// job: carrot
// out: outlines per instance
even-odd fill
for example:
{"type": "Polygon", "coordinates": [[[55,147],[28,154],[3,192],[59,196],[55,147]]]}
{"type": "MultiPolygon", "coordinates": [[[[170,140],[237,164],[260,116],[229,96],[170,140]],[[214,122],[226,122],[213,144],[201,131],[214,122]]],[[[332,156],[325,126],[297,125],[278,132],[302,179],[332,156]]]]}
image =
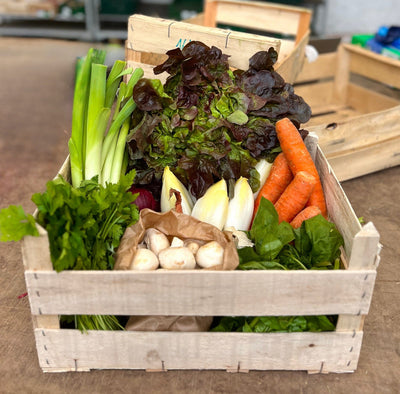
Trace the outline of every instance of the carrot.
{"type": "Polygon", "coordinates": [[[319,207],[315,206],[308,206],[298,213],[295,217],[290,223],[290,225],[294,228],[298,228],[301,226],[302,222],[319,214],[321,214],[319,207]]]}
{"type": "Polygon", "coordinates": [[[279,222],[285,221],[290,223],[293,219],[305,206],[308,201],[313,190],[318,180],[312,175],[304,171],[299,171],[294,177],[292,182],[288,186],[274,205],[279,217],[279,222]]]}
{"type": "Polygon", "coordinates": [[[253,214],[253,220],[257,211],[262,197],[266,198],[274,204],[292,180],[293,176],[286,159],[284,154],[280,153],[275,159],[272,165],[270,172],[255,201],[254,209],[253,214]]]}
{"type": "Polygon", "coordinates": [[[288,118],[280,119],[276,124],[276,131],[280,144],[281,148],[285,155],[291,170],[294,175],[300,171],[304,171],[308,172],[316,178],[317,182],[308,202],[307,205],[313,205],[319,207],[323,216],[327,218],[327,212],[324,194],[317,169],[296,127],[288,118]]]}

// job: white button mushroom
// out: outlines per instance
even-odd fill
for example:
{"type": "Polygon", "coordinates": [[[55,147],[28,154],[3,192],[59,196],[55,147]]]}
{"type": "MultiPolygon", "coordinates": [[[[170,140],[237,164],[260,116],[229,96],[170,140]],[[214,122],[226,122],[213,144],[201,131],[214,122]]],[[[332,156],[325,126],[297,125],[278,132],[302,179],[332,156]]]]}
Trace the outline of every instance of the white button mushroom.
{"type": "Polygon", "coordinates": [[[194,269],[196,265],[196,261],[192,252],[188,248],[184,247],[171,247],[161,251],[158,255],[161,267],[167,269],[171,270],[175,270],[194,269]]]}
{"type": "Polygon", "coordinates": [[[148,271],[152,270],[156,270],[159,266],[159,261],[155,253],[148,249],[142,248],[138,248],[132,260],[130,267],[131,270],[148,271]]]}
{"type": "Polygon", "coordinates": [[[184,241],[184,246],[188,248],[195,256],[200,246],[204,244],[204,241],[202,241],[194,239],[188,239],[184,241]]]}
{"type": "Polygon", "coordinates": [[[172,242],[171,240],[171,245],[169,246],[174,247],[180,247],[184,246],[184,241],[181,239],[177,237],[173,237],[172,242]]]}
{"type": "Polygon", "coordinates": [[[169,241],[166,235],[160,231],[154,228],[150,228],[146,230],[144,237],[144,241],[147,246],[148,250],[149,249],[157,255],[164,249],[168,248],[170,245],[169,241]]]}
{"type": "Polygon", "coordinates": [[[213,267],[219,265],[223,263],[224,248],[216,241],[211,241],[201,246],[200,246],[196,254],[196,260],[198,265],[203,268],[208,268],[213,267]]]}

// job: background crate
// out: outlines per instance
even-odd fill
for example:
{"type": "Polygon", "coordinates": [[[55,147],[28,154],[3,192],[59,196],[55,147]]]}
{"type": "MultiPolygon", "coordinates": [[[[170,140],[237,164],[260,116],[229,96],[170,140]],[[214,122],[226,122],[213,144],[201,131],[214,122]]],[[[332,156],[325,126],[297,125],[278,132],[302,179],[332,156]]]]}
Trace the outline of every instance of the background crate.
{"type": "MultiPolygon", "coordinates": [[[[191,369],[221,369],[233,372],[242,372],[250,370],[306,370],[310,372],[350,372],[356,370],[362,342],[364,319],[368,312],[372,296],[380,250],[379,235],[371,222],[362,228],[345,195],[322,152],[316,144],[316,140],[311,134],[306,140],[321,176],[329,214],[344,237],[345,243],[342,255],[343,270],[334,271],[161,271],[146,272],[128,271],[67,271],[57,273],[52,269],[47,232],[39,227],[40,237],[25,237],[23,244],[23,256],[26,282],[34,325],[34,331],[40,367],[47,372],[99,369],[133,369],[156,370],[191,369]],[[222,316],[266,316],[334,314],[339,315],[336,331],[320,333],[281,333],[259,334],[251,333],[90,331],[84,335],[79,330],[60,329],[59,314],[167,315],[222,316]]],[[[70,174],[68,158],[60,172],[68,179],[70,174]]]]}
{"type": "Polygon", "coordinates": [[[268,3],[228,0],[206,1],[204,12],[193,18],[180,22],[137,15],[130,16],[128,27],[128,38],[126,44],[126,57],[128,61],[148,64],[147,71],[151,77],[152,66],[159,64],[166,59],[165,53],[166,49],[181,48],[191,40],[199,40],[210,46],[214,45],[230,56],[229,62],[233,68],[248,69],[248,59],[256,52],[262,50],[268,50],[271,46],[279,52],[278,61],[275,68],[284,78],[288,82],[293,83],[303,66],[305,54],[305,47],[309,41],[310,29],[311,11],[303,8],[286,6],[268,3]],[[249,28],[260,33],[256,34],[217,28],[219,24],[249,28]],[[279,38],[261,34],[274,33],[278,34],[279,38]]]}
{"type": "Polygon", "coordinates": [[[332,166],[337,177],[341,181],[353,178],[400,164],[400,89],[400,61],[376,54],[358,46],[347,44],[341,44],[337,51],[320,55],[315,62],[305,64],[295,83],[295,91],[311,106],[313,115],[309,122],[302,126],[318,135],[321,148],[332,166]]]}

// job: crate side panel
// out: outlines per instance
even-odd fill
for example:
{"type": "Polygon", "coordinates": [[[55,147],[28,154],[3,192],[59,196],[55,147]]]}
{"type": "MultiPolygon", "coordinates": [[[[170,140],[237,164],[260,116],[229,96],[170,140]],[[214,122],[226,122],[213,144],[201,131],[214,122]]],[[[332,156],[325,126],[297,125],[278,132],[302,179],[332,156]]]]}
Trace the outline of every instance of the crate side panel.
{"type": "Polygon", "coordinates": [[[330,163],[337,177],[340,181],[344,181],[352,179],[378,171],[400,165],[400,135],[396,138],[378,142],[379,143],[357,149],[352,151],[340,152],[337,154],[327,155],[330,163]]]}
{"type": "Polygon", "coordinates": [[[298,85],[295,86],[295,91],[296,95],[301,96],[305,101],[312,109],[312,115],[320,114],[327,111],[327,108],[331,105],[332,101],[333,85],[333,81],[328,81],[324,80],[322,81],[318,81],[313,83],[298,85]]]}
{"type": "Polygon", "coordinates": [[[129,315],[184,315],[221,316],[240,315],[245,316],[266,315],[277,316],[282,315],[355,314],[368,312],[376,275],[376,271],[353,271],[340,270],[336,271],[188,271],[169,272],[163,271],[144,272],[128,271],[102,271],[26,272],[25,275],[33,314],[106,314],[129,315]]]}
{"type": "Polygon", "coordinates": [[[333,171],[319,145],[315,162],[320,176],[324,192],[330,219],[334,222],[342,235],[345,243],[344,248],[347,256],[350,256],[354,238],[357,233],[361,230],[361,226],[355,213],[343,189],[339,183],[334,172],[333,171]]]}
{"type": "Polygon", "coordinates": [[[349,52],[350,56],[349,71],[366,77],[393,87],[400,88],[400,80],[399,76],[400,68],[400,63],[399,61],[373,52],[358,46],[349,44],[344,44],[345,50],[349,52]]]}
{"type": "MultiPolygon", "coordinates": [[[[352,153],[358,150],[380,144],[381,142],[393,140],[400,136],[400,104],[399,106],[382,111],[364,115],[342,122],[338,118],[338,122],[334,125],[321,124],[313,127],[309,127],[308,130],[314,132],[318,135],[320,146],[327,158],[331,158],[337,155],[344,155],[348,153],[352,153]]],[[[393,150],[396,151],[396,144],[393,144],[393,150]]]]}
{"type": "Polygon", "coordinates": [[[331,332],[319,333],[273,333],[267,334],[245,333],[231,333],[141,332],[130,332],[94,331],[84,334],[76,330],[35,330],[40,365],[44,370],[55,371],[75,371],[95,369],[124,369],[167,370],[227,370],[231,371],[250,370],[303,370],[323,372],[351,372],[356,369],[362,341],[362,332],[344,333],[331,332]]]}
{"type": "Polygon", "coordinates": [[[134,50],[139,51],[159,53],[165,53],[168,49],[172,49],[178,47],[182,47],[187,43],[194,40],[198,40],[210,46],[214,45],[222,50],[225,54],[230,55],[229,61],[231,66],[237,68],[244,69],[248,69],[248,59],[255,53],[261,50],[266,50],[271,47],[275,48],[279,54],[280,46],[280,40],[269,37],[221,29],[195,25],[189,23],[166,20],[139,15],[129,17],[128,40],[134,50]]]}
{"type": "Polygon", "coordinates": [[[323,79],[333,79],[335,72],[335,66],[337,59],[336,60],[337,55],[335,51],[334,53],[319,54],[317,59],[312,62],[305,61],[302,69],[295,81],[296,84],[301,83],[313,81],[323,79]]]}
{"type": "Polygon", "coordinates": [[[283,7],[268,7],[268,5],[258,2],[251,2],[251,3],[232,1],[220,1],[218,2],[216,19],[219,23],[244,27],[249,27],[249,21],[251,21],[251,27],[256,30],[282,33],[296,35],[300,19],[300,13],[283,7]]]}
{"type": "Polygon", "coordinates": [[[353,83],[349,83],[348,89],[347,100],[348,105],[356,110],[361,113],[376,113],[379,111],[383,111],[393,107],[398,106],[397,111],[400,112],[400,101],[394,97],[379,93],[371,89],[363,87],[357,84],[353,83]]]}

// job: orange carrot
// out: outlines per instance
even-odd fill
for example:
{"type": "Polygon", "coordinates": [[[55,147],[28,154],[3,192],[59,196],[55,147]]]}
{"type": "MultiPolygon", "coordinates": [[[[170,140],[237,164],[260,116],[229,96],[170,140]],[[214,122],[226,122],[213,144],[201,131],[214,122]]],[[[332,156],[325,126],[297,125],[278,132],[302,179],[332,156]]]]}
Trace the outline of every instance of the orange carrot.
{"type": "Polygon", "coordinates": [[[302,222],[319,214],[321,214],[319,207],[315,206],[308,206],[298,213],[295,217],[290,223],[293,228],[298,228],[301,226],[302,222]]]}
{"type": "Polygon", "coordinates": [[[316,178],[317,182],[308,202],[307,205],[313,205],[319,207],[323,216],[327,218],[327,212],[324,194],[318,173],[314,163],[296,127],[288,118],[280,119],[276,124],[276,130],[282,151],[283,151],[289,164],[290,169],[295,176],[300,171],[304,171],[308,172],[316,178]]]}
{"type": "Polygon", "coordinates": [[[317,182],[316,178],[312,175],[304,171],[299,171],[294,177],[293,181],[288,186],[275,204],[275,207],[279,217],[279,222],[285,221],[290,223],[293,219],[305,206],[308,201],[313,190],[317,182]]]}
{"type": "Polygon", "coordinates": [[[286,159],[284,154],[280,153],[275,159],[272,165],[270,172],[255,201],[253,219],[257,211],[262,197],[266,198],[274,204],[292,180],[293,176],[286,159]]]}

